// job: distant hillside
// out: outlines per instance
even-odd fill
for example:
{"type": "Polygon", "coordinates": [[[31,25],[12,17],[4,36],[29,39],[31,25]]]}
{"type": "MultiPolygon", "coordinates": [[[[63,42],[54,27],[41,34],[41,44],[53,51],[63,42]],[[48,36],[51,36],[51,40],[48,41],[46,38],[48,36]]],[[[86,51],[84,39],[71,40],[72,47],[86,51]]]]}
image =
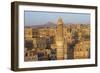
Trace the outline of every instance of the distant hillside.
{"type": "Polygon", "coordinates": [[[47,23],[39,25],[27,26],[24,27],[28,27],[37,28],[41,28],[52,27],[56,27],[56,24],[52,22],[47,22],[47,23]]]}
{"type": "MultiPolygon", "coordinates": [[[[58,25],[52,22],[47,22],[47,23],[39,25],[26,26],[24,27],[28,27],[37,28],[47,28],[54,27],[54,28],[58,25]]],[[[64,27],[68,26],[72,27],[77,25],[76,24],[68,23],[63,25],[65,26],[64,27]]],[[[80,24],[78,25],[82,25],[85,26],[90,24],[80,24]]]]}

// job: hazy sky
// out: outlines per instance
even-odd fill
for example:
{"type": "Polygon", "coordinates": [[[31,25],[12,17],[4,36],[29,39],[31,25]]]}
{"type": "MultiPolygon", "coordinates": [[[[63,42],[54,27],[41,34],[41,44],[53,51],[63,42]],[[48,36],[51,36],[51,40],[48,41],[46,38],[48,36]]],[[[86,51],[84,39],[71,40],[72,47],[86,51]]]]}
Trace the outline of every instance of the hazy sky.
{"type": "Polygon", "coordinates": [[[25,11],[24,13],[25,17],[24,18],[25,22],[25,26],[37,25],[41,25],[46,23],[49,22],[57,23],[58,18],[60,17],[64,20],[63,21],[65,24],[70,23],[75,23],[88,24],[90,23],[90,14],[78,13],[74,13],[60,12],[45,12],[31,11],[25,11]]]}

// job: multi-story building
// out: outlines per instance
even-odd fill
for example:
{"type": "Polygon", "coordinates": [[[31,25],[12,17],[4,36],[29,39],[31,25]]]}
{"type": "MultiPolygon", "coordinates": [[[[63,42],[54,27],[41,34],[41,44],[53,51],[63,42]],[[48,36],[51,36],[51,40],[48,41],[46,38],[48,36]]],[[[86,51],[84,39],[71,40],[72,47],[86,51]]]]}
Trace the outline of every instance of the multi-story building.
{"type": "Polygon", "coordinates": [[[64,59],[64,43],[63,30],[63,22],[61,18],[59,18],[57,23],[56,36],[56,42],[57,54],[57,59],[64,59]]]}
{"type": "Polygon", "coordinates": [[[74,52],[74,59],[85,59],[90,58],[90,42],[88,41],[82,41],[80,42],[75,45],[74,52]]]}

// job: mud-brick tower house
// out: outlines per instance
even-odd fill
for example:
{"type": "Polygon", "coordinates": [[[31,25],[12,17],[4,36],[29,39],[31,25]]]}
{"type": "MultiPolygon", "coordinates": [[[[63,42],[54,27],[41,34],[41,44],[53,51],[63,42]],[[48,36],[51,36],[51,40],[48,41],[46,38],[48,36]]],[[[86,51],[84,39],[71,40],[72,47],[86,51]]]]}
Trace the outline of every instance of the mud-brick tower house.
{"type": "Polygon", "coordinates": [[[61,18],[59,18],[57,23],[56,34],[56,40],[57,52],[57,60],[61,60],[64,59],[64,42],[63,29],[63,22],[61,18]]]}

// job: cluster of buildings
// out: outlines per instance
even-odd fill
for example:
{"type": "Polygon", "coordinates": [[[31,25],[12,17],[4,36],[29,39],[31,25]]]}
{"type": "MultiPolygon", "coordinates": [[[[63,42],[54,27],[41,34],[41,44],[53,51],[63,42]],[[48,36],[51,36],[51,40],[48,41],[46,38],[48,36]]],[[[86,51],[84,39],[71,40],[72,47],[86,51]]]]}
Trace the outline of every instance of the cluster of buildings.
{"type": "Polygon", "coordinates": [[[24,32],[24,48],[25,46],[24,55],[24,60],[27,61],[33,61],[50,60],[56,60],[73,59],[83,59],[90,58],[90,25],[88,24],[66,24],[66,25],[64,24],[62,19],[60,18],[59,17],[58,22],[57,21],[56,27],[47,27],[37,28],[29,27],[25,27],[24,32]]]}

